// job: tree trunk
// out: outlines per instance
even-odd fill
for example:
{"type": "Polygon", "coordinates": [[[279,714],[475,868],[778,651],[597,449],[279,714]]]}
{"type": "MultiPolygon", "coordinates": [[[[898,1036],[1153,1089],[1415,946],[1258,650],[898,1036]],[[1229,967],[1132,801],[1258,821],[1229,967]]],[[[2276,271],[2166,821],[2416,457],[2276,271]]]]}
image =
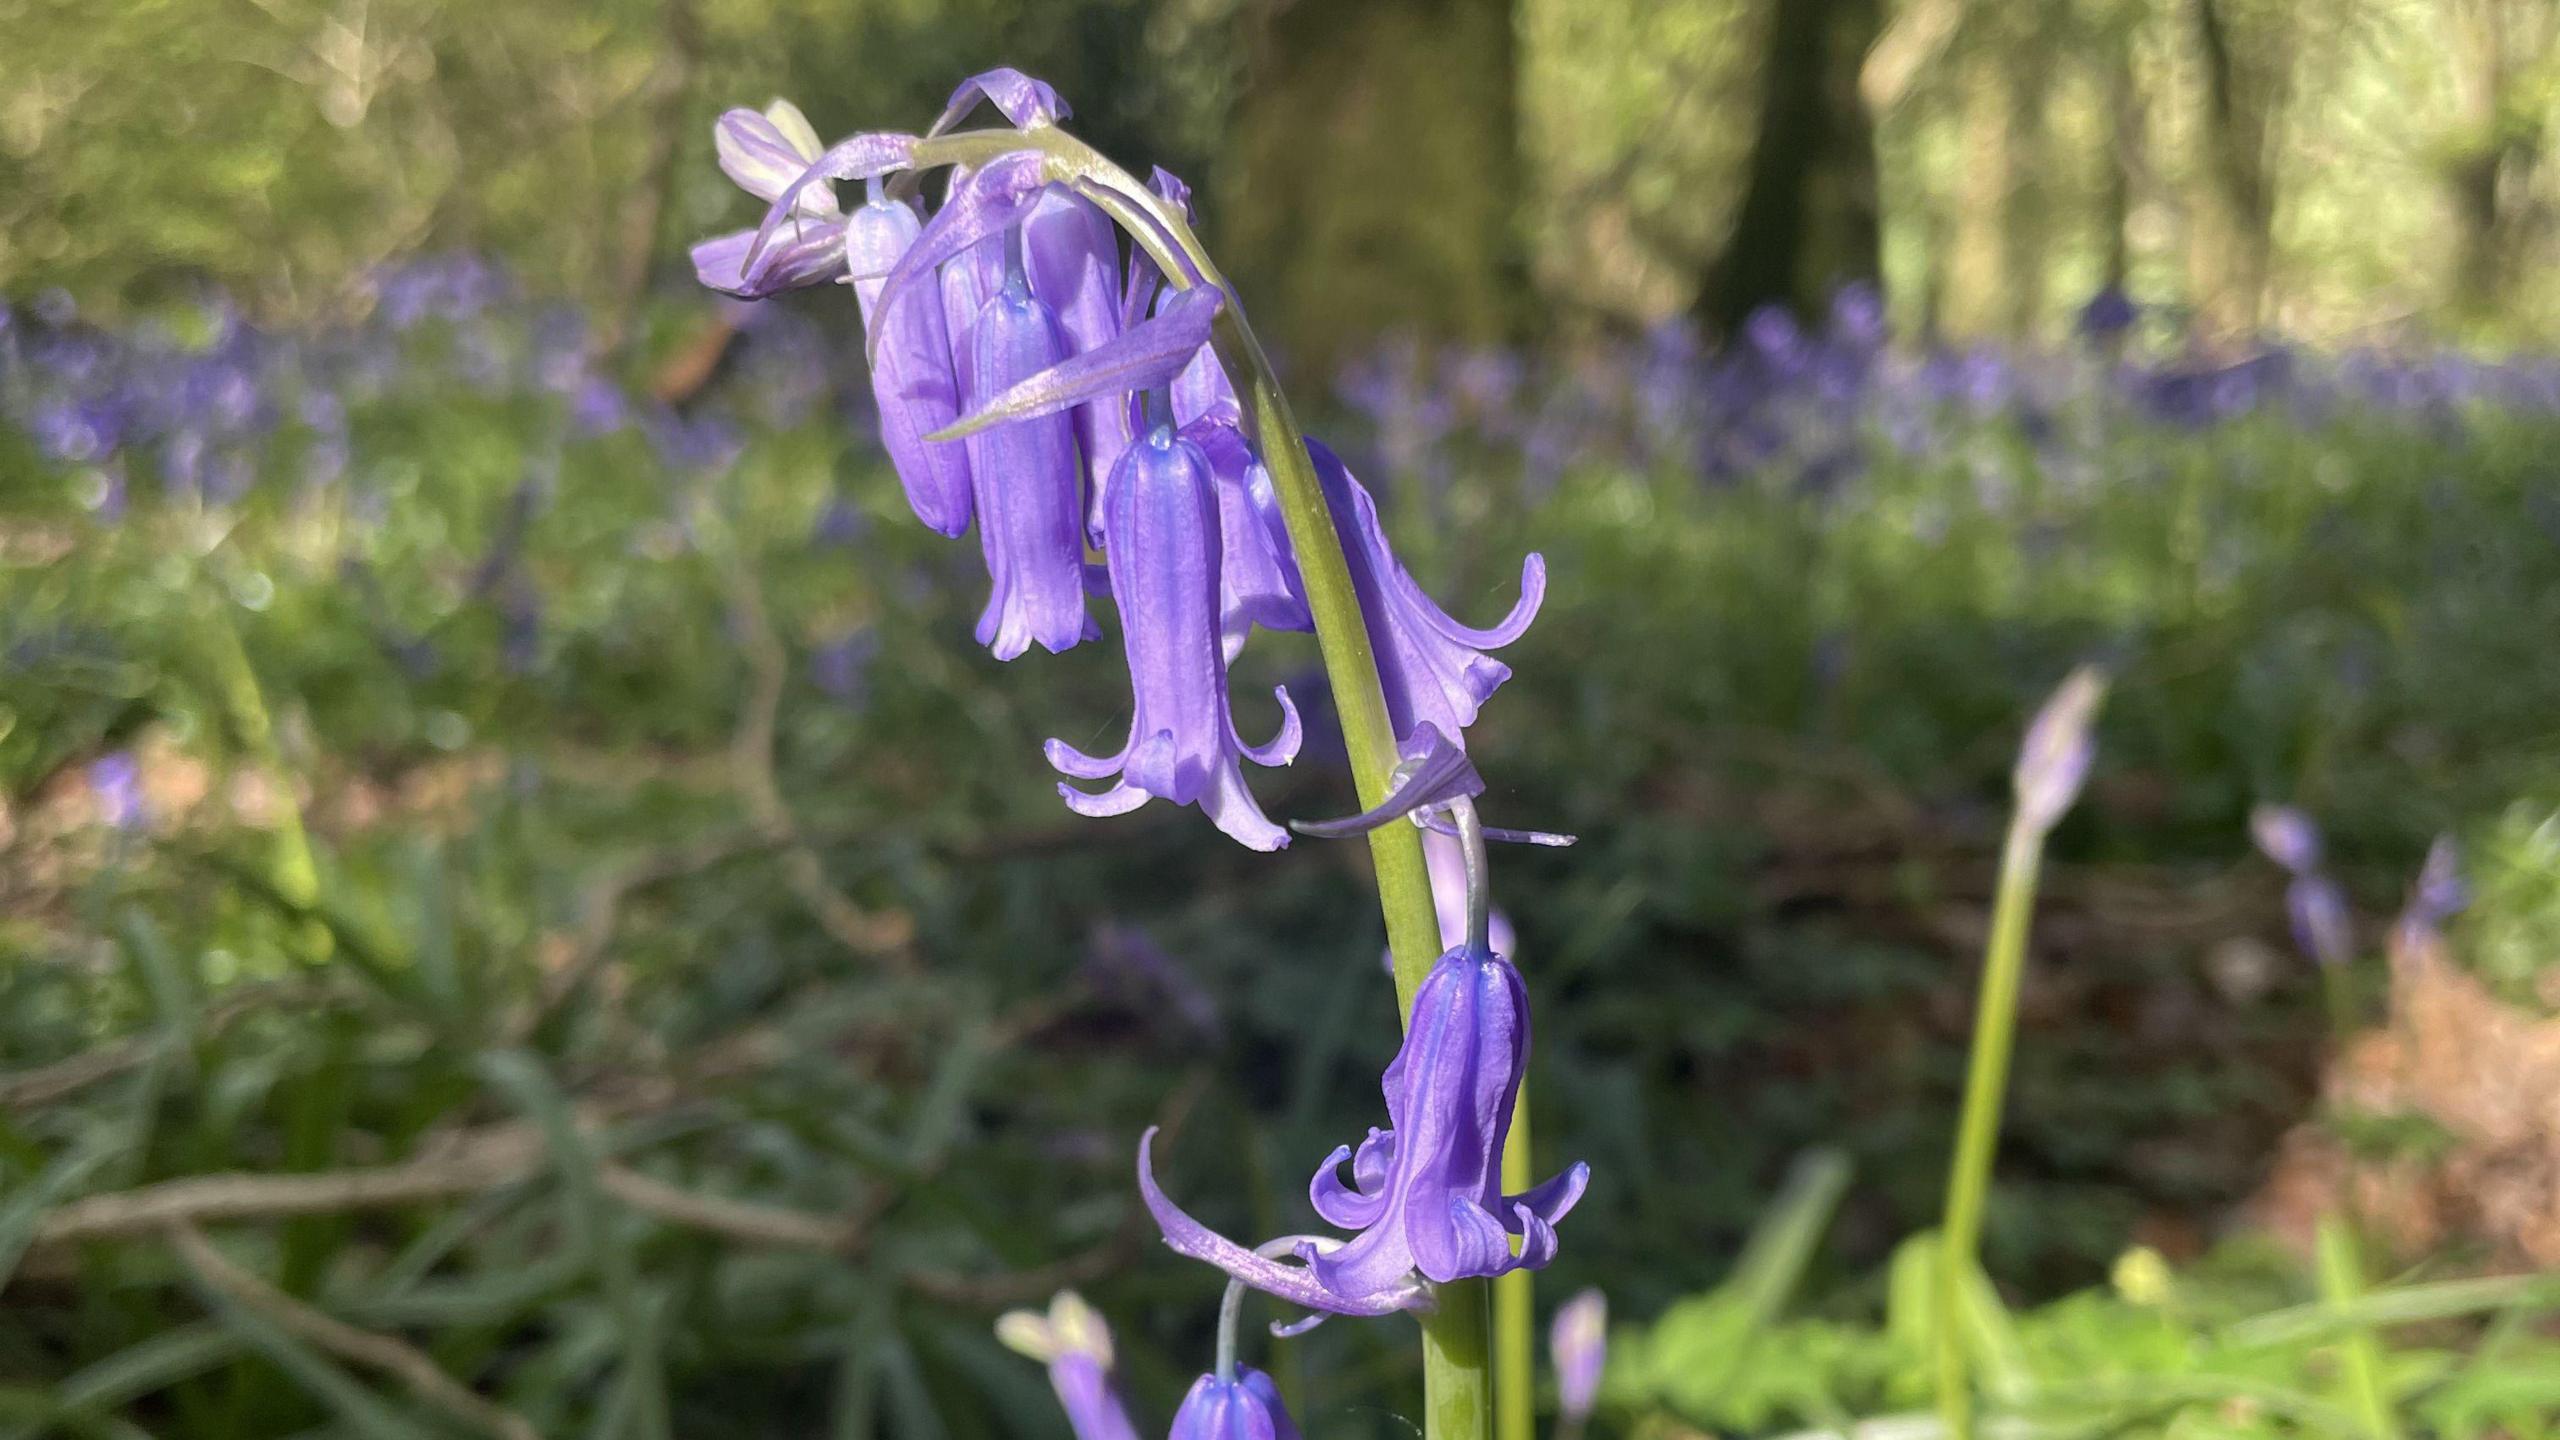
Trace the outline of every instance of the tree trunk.
{"type": "Polygon", "coordinates": [[[1877,175],[1871,120],[1859,92],[1860,69],[1881,25],[1880,0],[1772,0],[1761,68],[1759,128],[1733,233],[1708,269],[1696,312],[1710,328],[1726,334],[1764,303],[1786,304],[1807,318],[1818,312],[1830,292],[1849,281],[1873,280],[1879,272],[1877,175]]]}
{"type": "Polygon", "coordinates": [[[1266,0],[1255,35],[1252,77],[1239,104],[1219,202],[1204,216],[1222,259],[1239,280],[1257,325],[1300,373],[1321,375],[1379,335],[1397,331],[1478,341],[1503,339],[1527,311],[1516,107],[1516,45],[1510,0],[1266,0]]]}
{"type": "Polygon", "coordinates": [[[1961,140],[1963,163],[1952,224],[1952,246],[1948,256],[1944,322],[1949,333],[1969,338],[1998,332],[2010,317],[2007,293],[2016,279],[2011,273],[2010,212],[2016,191],[2014,153],[2019,136],[2015,91],[2008,77],[2008,56],[1997,47],[1983,47],[1969,59],[1962,88],[1961,140]]]}
{"type": "Polygon", "coordinates": [[[2203,327],[2210,333],[2239,336],[2259,326],[2269,271],[2273,208],[2267,156],[2273,117],[2280,103],[2285,47],[2282,36],[2256,35],[2243,40],[2235,34],[2227,0],[2191,0],[2204,87],[2202,194],[2191,239],[2190,266],[2203,327]]]}
{"type": "Polygon", "coordinates": [[[2461,128],[2444,147],[2443,175],[2457,226],[2452,293],[2457,312],[2474,319],[2496,316],[2517,279],[2532,226],[2536,175],[2546,143],[2547,108],[2516,97],[2527,67],[2540,63],[2555,42],[2560,10],[2547,0],[2469,0],[2450,6],[2454,42],[2446,50],[2454,65],[2461,128]]]}

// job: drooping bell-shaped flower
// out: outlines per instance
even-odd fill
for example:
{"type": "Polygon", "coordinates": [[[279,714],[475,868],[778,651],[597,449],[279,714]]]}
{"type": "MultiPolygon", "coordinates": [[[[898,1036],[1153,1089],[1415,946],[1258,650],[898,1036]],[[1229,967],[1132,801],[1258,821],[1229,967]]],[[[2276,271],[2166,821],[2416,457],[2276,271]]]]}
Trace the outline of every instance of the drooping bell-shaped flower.
{"type": "Polygon", "coordinates": [[[1329,1156],[1310,1182],[1310,1201],[1327,1223],[1359,1232],[1338,1247],[1300,1241],[1295,1266],[1273,1261],[1202,1226],[1168,1200],[1153,1179],[1149,1144],[1140,1146],[1140,1191],[1169,1246],[1246,1284],[1312,1309],[1367,1316],[1426,1305],[1429,1284],[1541,1268],[1556,1254],[1555,1224],[1578,1202],[1589,1177],[1581,1162],[1516,1196],[1500,1191],[1500,1162],[1527,1056],[1529,1032],[1524,986],[1507,959],[1462,944],[1442,955],[1418,990],[1404,1043],[1382,1077],[1390,1125],[1329,1156]],[[1349,1185],[1337,1171],[1346,1159],[1353,1169],[1349,1185]]]}
{"type": "Polygon", "coordinates": [[[1052,738],[1045,751],[1058,771],[1080,780],[1118,779],[1110,789],[1095,795],[1061,782],[1060,793],[1072,810],[1094,817],[1127,813],[1154,797],[1199,806],[1220,829],[1253,849],[1274,850],[1287,844],[1287,832],[1267,818],[1243,781],[1242,760],[1273,767],[1293,760],[1300,742],[1299,718],[1284,689],[1275,692],[1284,712],[1280,732],[1265,746],[1247,746],[1237,734],[1227,694],[1226,658],[1220,635],[1221,523],[1208,460],[1199,447],[1162,425],[1128,447],[1108,484],[1110,585],[1120,613],[1133,693],[1130,735],[1118,754],[1099,759],[1052,738]]]}
{"type": "Polygon", "coordinates": [[[1529,1029],[1525,989],[1516,968],[1499,955],[1461,945],[1445,952],[1417,991],[1404,1044],[1382,1077],[1390,1124],[1357,1147],[1341,1146],[1319,1167],[1310,1185],[1310,1200],[1327,1223],[1361,1232],[1338,1250],[1303,1255],[1318,1282],[1338,1294],[1361,1295],[1389,1289],[1416,1271],[1435,1283],[1544,1267],[1556,1252],[1555,1224],[1579,1201],[1589,1175],[1582,1161],[1520,1195],[1501,1193],[1500,1163],[1528,1053],[1529,1029]],[[1338,1168],[1350,1160],[1353,1183],[1344,1185],[1338,1168]],[[1511,1236],[1524,1239],[1518,1255],[1511,1250],[1511,1236]]]}
{"type": "Polygon", "coordinates": [[[845,223],[845,249],[870,345],[872,390],[877,404],[881,439],[917,519],[939,534],[955,538],[966,531],[974,508],[966,443],[928,441],[925,437],[952,424],[961,414],[964,395],[955,365],[945,310],[935,296],[909,292],[888,308],[881,304],[887,274],[915,241],[923,225],[909,204],[883,196],[874,180],[869,198],[845,223]]]}
{"type": "MultiPolygon", "coordinates": [[[[714,123],[715,148],[721,168],[742,190],[772,203],[821,156],[821,145],[804,115],[787,100],[777,100],[762,113],[742,108],[728,110],[714,123]]],[[[820,184],[794,192],[793,214],[801,223],[771,260],[764,293],[822,283],[844,272],[837,202],[831,189],[820,184]]],[[[692,253],[700,280],[713,288],[741,295],[756,287],[745,276],[746,260],[759,234],[748,229],[695,245],[692,253]]]]}
{"type": "MultiPolygon", "coordinates": [[[[1052,413],[1015,420],[969,435],[965,441],[983,551],[993,588],[975,635],[1000,661],[1018,657],[1034,642],[1055,653],[1100,634],[1086,612],[1082,484],[1072,423],[1066,414],[1052,413]]],[[[1033,296],[1021,271],[1015,267],[1000,290],[981,306],[974,324],[974,406],[1059,363],[1065,356],[1064,340],[1048,307],[1033,296]]]]}
{"type": "Polygon", "coordinates": [[[2346,893],[2322,867],[2324,843],[2316,822],[2302,810],[2288,805],[2264,804],[2254,808],[2249,819],[2252,839],[2262,853],[2289,873],[2285,899],[2289,923],[2298,950],[2324,968],[2344,965],[2354,957],[2354,924],[2346,893]]]}
{"type": "MultiPolygon", "coordinates": [[[[1093,202],[1053,184],[1042,192],[1021,224],[1025,263],[1033,292],[1053,308],[1072,353],[1087,353],[1106,345],[1122,330],[1121,268],[1115,229],[1093,202]]],[[[1100,533],[1099,482],[1109,474],[1133,435],[1126,394],[1101,396],[1075,406],[1076,429],[1088,471],[1097,480],[1093,530],[1100,533]]]]}
{"type": "Polygon", "coordinates": [[[1508,679],[1511,669],[1482,652],[1508,645],[1524,635],[1542,603],[1546,576],[1542,557],[1532,552],[1523,562],[1520,596],[1508,615],[1493,628],[1479,629],[1460,624],[1434,603],[1396,559],[1386,539],[1374,502],[1333,451],[1311,439],[1307,447],[1344,549],[1377,660],[1392,726],[1399,738],[1411,735],[1419,723],[1432,723],[1452,742],[1462,743],[1463,729],[1474,721],[1483,703],[1508,679]]]}
{"type": "Polygon", "coordinates": [[[832,186],[839,181],[870,178],[907,168],[912,158],[915,137],[889,132],[861,133],[820,151],[806,119],[785,100],[762,114],[742,109],[726,111],[714,128],[724,170],[744,189],[770,203],[759,227],[722,236],[694,245],[691,255],[700,283],[726,294],[752,299],[844,278],[848,272],[844,227],[832,186]]]}
{"type": "Polygon", "coordinates": [[[1184,424],[1181,433],[1208,457],[1214,479],[1221,533],[1221,628],[1225,652],[1230,662],[1240,651],[1254,626],[1280,631],[1311,632],[1314,624],[1294,560],[1287,547],[1270,475],[1233,422],[1204,417],[1184,424]]]}
{"type": "Polygon", "coordinates": [[[1062,1291],[1054,1298],[1046,1314],[1030,1311],[1011,1311],[997,1320],[996,1335],[1006,1346],[1044,1365],[1076,1440],[1137,1440],[1138,1433],[1113,1382],[1114,1353],[1111,1335],[1100,1315],[1072,1291],[1062,1291]]]}
{"type": "Polygon", "coordinates": [[[2297,875],[2317,870],[2322,860],[2322,838],[2316,823],[2300,809],[2289,805],[2263,804],[2253,808],[2250,817],[2251,838],[2263,854],[2289,872],[2297,875]]]}
{"type": "Polygon", "coordinates": [[[1276,1386],[1269,1376],[1250,1367],[1237,1367],[1233,1380],[1223,1380],[1214,1374],[1203,1375],[1188,1392],[1168,1433],[1168,1440],[1300,1440],[1300,1433],[1281,1402],[1276,1386]]]}

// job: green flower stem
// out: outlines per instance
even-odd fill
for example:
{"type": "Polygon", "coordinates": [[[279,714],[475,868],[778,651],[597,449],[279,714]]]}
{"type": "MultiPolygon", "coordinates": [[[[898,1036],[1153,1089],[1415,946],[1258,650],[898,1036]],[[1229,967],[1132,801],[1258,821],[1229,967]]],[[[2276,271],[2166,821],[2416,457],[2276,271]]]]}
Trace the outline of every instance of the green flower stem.
{"type": "MultiPolygon", "coordinates": [[[[276,825],[267,877],[279,898],[306,913],[318,904],[320,893],[318,868],[304,823],[294,777],[285,763],[263,692],[239,634],[224,615],[217,614],[202,623],[203,653],[211,657],[215,685],[233,733],[252,764],[262,771],[273,798],[276,825]]],[[[316,964],[329,960],[333,947],[328,929],[314,918],[292,924],[286,940],[288,950],[305,963],[316,964]]]]}
{"type": "MultiPolygon", "coordinates": [[[[2399,1440],[2400,1432],[2382,1387],[2380,1349],[2372,1331],[2359,1325],[2350,1329],[2340,1340],[2341,1376],[2349,1404],[2367,1440],[2399,1440]]],[[[2334,1213],[2321,1216],[2315,1235],[2321,1297],[2328,1306],[2344,1309],[2358,1300],[2364,1288],[2363,1266],[2356,1236],[2348,1221],[2334,1213]]]]}
{"type": "MultiPolygon", "coordinates": [[[[1493,1282],[1495,1440],[1534,1440],[1533,1378],[1535,1373],[1533,1276],[1528,1270],[1515,1270],[1493,1282]]],[[[1528,1086],[1525,1077],[1514,1107],[1513,1119],[1502,1161],[1502,1193],[1519,1194],[1532,1186],[1533,1165],[1528,1086]]]]}
{"type": "MultiPolygon", "coordinates": [[[[1296,422],[1252,334],[1229,307],[1218,322],[1253,368],[1247,386],[1264,457],[1300,569],[1351,762],[1358,799],[1364,808],[1382,802],[1398,757],[1369,636],[1339,540],[1296,422]]],[[[1426,1440],[1488,1440],[1492,1433],[1491,1374],[1485,1281],[1467,1280],[1437,1287],[1438,1309],[1423,1318],[1426,1440]]],[[[1393,960],[1400,1018],[1408,1018],[1415,993],[1438,954],[1438,924],[1417,828],[1396,823],[1375,829],[1368,838],[1393,960]]]]}
{"type": "Polygon", "coordinates": [[[2044,835],[2022,819],[2013,818],[2005,841],[1979,997],[1956,1151],[1949,1179],[1934,1296],[1934,1334],[1937,1405],[1945,1433],[1953,1440],[1969,1440],[1973,1433],[1972,1396],[1966,1362],[1961,1301],[1964,1279],[1975,1267],[1989,1180],[2002,1113],[2017,1004],[2044,835]]]}

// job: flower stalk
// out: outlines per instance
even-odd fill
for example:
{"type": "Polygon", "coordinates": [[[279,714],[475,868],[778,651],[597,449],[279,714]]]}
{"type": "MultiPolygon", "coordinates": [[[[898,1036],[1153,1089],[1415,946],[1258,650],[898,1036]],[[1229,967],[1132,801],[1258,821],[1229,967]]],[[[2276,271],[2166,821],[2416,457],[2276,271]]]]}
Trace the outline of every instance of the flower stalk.
{"type": "MultiPolygon", "coordinates": [[[[1215,322],[1218,351],[1240,369],[1248,417],[1265,461],[1302,580],[1362,809],[1385,802],[1399,756],[1378,664],[1345,553],[1301,430],[1267,354],[1236,305],[1223,306],[1215,322]]],[[[1469,1278],[1435,1287],[1436,1308],[1418,1317],[1423,1341],[1426,1440],[1492,1440],[1494,1416],[1488,1282],[1469,1278]]],[[[1411,1015],[1414,997],[1440,954],[1437,916],[1417,827],[1390,823],[1367,833],[1395,977],[1400,1023],[1411,1015]]],[[[1225,284],[1180,216],[1146,205],[1208,285],[1225,284]]],[[[1143,189],[1110,185],[1119,196],[1143,189]]]]}
{"type": "Polygon", "coordinates": [[[2091,731],[2105,684],[2098,670],[2084,666],[2063,682],[2029,727],[2013,777],[2016,800],[2005,839],[1978,1001],[1958,1136],[1947,1189],[1933,1299],[1936,1400],[1943,1431],[1950,1440],[1969,1440],[1975,1434],[1962,1298],[1974,1272],[2004,1101],[2028,937],[2045,837],[2077,797],[2094,755],[2091,731]]]}

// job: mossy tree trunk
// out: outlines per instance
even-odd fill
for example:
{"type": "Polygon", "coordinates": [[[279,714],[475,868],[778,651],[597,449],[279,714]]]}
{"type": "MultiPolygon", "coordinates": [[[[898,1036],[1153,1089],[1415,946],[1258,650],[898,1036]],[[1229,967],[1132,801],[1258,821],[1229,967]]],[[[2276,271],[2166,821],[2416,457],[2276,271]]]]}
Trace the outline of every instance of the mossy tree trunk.
{"type": "Polygon", "coordinates": [[[1879,198],[1872,122],[1858,87],[1861,66],[1882,25],[1880,0],[1773,0],[1762,56],[1758,130],[1734,231],[1708,267],[1695,311],[1710,330],[1726,334],[1764,303],[1785,304],[1810,317],[1838,285],[1878,275],[1879,198]]]}
{"type": "Polygon", "coordinates": [[[1267,0],[1251,26],[1251,74],[1238,107],[1218,201],[1205,218],[1214,245],[1251,300],[1257,329],[1276,339],[1284,363],[1297,374],[1319,376],[1383,334],[1407,330],[1429,337],[1491,342],[1511,335],[1526,313],[1526,261],[1521,226],[1514,14],[1509,0],[1267,0]]]}

